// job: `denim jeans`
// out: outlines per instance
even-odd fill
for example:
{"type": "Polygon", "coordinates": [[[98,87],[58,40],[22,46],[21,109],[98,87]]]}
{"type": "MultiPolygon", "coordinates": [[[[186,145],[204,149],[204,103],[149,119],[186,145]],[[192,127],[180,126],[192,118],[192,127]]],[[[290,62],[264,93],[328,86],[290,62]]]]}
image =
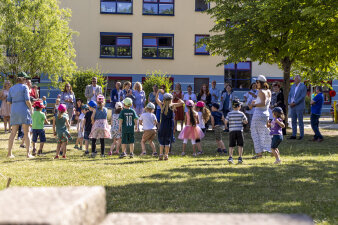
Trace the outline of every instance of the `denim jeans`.
{"type": "Polygon", "coordinates": [[[319,129],[319,121],[320,115],[312,114],[311,115],[311,126],[315,134],[314,137],[315,140],[319,139],[323,139],[323,137],[320,132],[319,129]]]}

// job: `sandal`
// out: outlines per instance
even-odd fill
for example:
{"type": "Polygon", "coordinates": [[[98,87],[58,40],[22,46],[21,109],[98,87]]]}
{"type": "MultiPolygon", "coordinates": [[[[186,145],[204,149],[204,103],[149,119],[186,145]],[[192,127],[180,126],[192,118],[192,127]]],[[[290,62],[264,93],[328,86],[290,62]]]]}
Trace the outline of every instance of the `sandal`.
{"type": "Polygon", "coordinates": [[[262,158],[262,155],[256,155],[251,158],[253,159],[257,159],[262,158]]]}
{"type": "Polygon", "coordinates": [[[164,160],[168,160],[168,155],[165,155],[164,158],[164,160]]]}
{"type": "Polygon", "coordinates": [[[159,160],[163,160],[163,154],[162,154],[160,155],[159,156],[159,160]]]}
{"type": "Polygon", "coordinates": [[[21,143],[20,148],[26,148],[26,146],[22,144],[21,143]]]}
{"type": "Polygon", "coordinates": [[[119,155],[119,152],[117,151],[115,151],[111,154],[115,155],[119,155]]]}
{"type": "Polygon", "coordinates": [[[143,152],[139,155],[141,156],[145,156],[146,154],[146,152],[143,152]]]}

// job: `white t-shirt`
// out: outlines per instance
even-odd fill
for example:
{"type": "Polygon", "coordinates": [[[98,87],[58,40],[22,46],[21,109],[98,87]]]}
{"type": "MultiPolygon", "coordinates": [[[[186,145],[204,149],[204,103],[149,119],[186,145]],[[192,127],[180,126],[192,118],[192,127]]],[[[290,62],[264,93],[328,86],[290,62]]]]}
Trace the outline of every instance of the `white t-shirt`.
{"type": "Polygon", "coordinates": [[[156,129],[156,126],[154,124],[155,120],[157,123],[157,120],[155,114],[146,112],[142,114],[141,115],[139,119],[140,120],[143,122],[143,130],[149,130],[156,129]]]}
{"type": "MultiPolygon", "coordinates": [[[[90,99],[93,101],[97,101],[96,97],[97,97],[95,93],[92,98],[90,99]]],[[[97,92],[95,92],[97,87],[93,87],[93,92],[96,93],[97,92]]]]}
{"type": "Polygon", "coordinates": [[[202,112],[198,112],[198,116],[199,122],[198,126],[202,129],[206,128],[205,127],[205,125],[202,115],[203,115],[202,112]]]}
{"type": "MultiPolygon", "coordinates": [[[[187,100],[191,100],[195,102],[197,101],[196,95],[193,93],[192,92],[190,96],[188,93],[186,93],[183,98],[183,101],[186,102],[187,100]]],[[[188,110],[186,106],[185,108],[185,112],[189,111],[188,110]]]]}

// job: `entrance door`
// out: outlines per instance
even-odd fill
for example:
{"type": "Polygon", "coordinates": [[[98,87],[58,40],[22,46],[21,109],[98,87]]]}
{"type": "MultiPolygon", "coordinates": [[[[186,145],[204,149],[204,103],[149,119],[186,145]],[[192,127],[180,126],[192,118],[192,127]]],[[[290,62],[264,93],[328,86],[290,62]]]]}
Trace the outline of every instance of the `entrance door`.
{"type": "Polygon", "coordinates": [[[209,78],[194,78],[194,93],[197,95],[200,91],[201,88],[203,84],[206,84],[209,88],[209,78]]]}

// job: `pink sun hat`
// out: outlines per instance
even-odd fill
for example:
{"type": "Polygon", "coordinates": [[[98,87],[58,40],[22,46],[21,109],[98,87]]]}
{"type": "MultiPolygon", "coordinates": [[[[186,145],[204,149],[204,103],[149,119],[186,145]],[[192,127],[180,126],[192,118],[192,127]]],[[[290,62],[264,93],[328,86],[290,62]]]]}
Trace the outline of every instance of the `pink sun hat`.
{"type": "Polygon", "coordinates": [[[190,107],[194,106],[194,102],[191,100],[187,100],[185,104],[187,105],[185,106],[192,106],[190,107]]]}
{"type": "Polygon", "coordinates": [[[198,107],[203,108],[205,105],[206,104],[202,101],[198,101],[196,105],[198,107]]]}
{"type": "Polygon", "coordinates": [[[65,104],[60,104],[58,108],[58,111],[63,112],[64,112],[68,109],[67,108],[65,104]]]}

